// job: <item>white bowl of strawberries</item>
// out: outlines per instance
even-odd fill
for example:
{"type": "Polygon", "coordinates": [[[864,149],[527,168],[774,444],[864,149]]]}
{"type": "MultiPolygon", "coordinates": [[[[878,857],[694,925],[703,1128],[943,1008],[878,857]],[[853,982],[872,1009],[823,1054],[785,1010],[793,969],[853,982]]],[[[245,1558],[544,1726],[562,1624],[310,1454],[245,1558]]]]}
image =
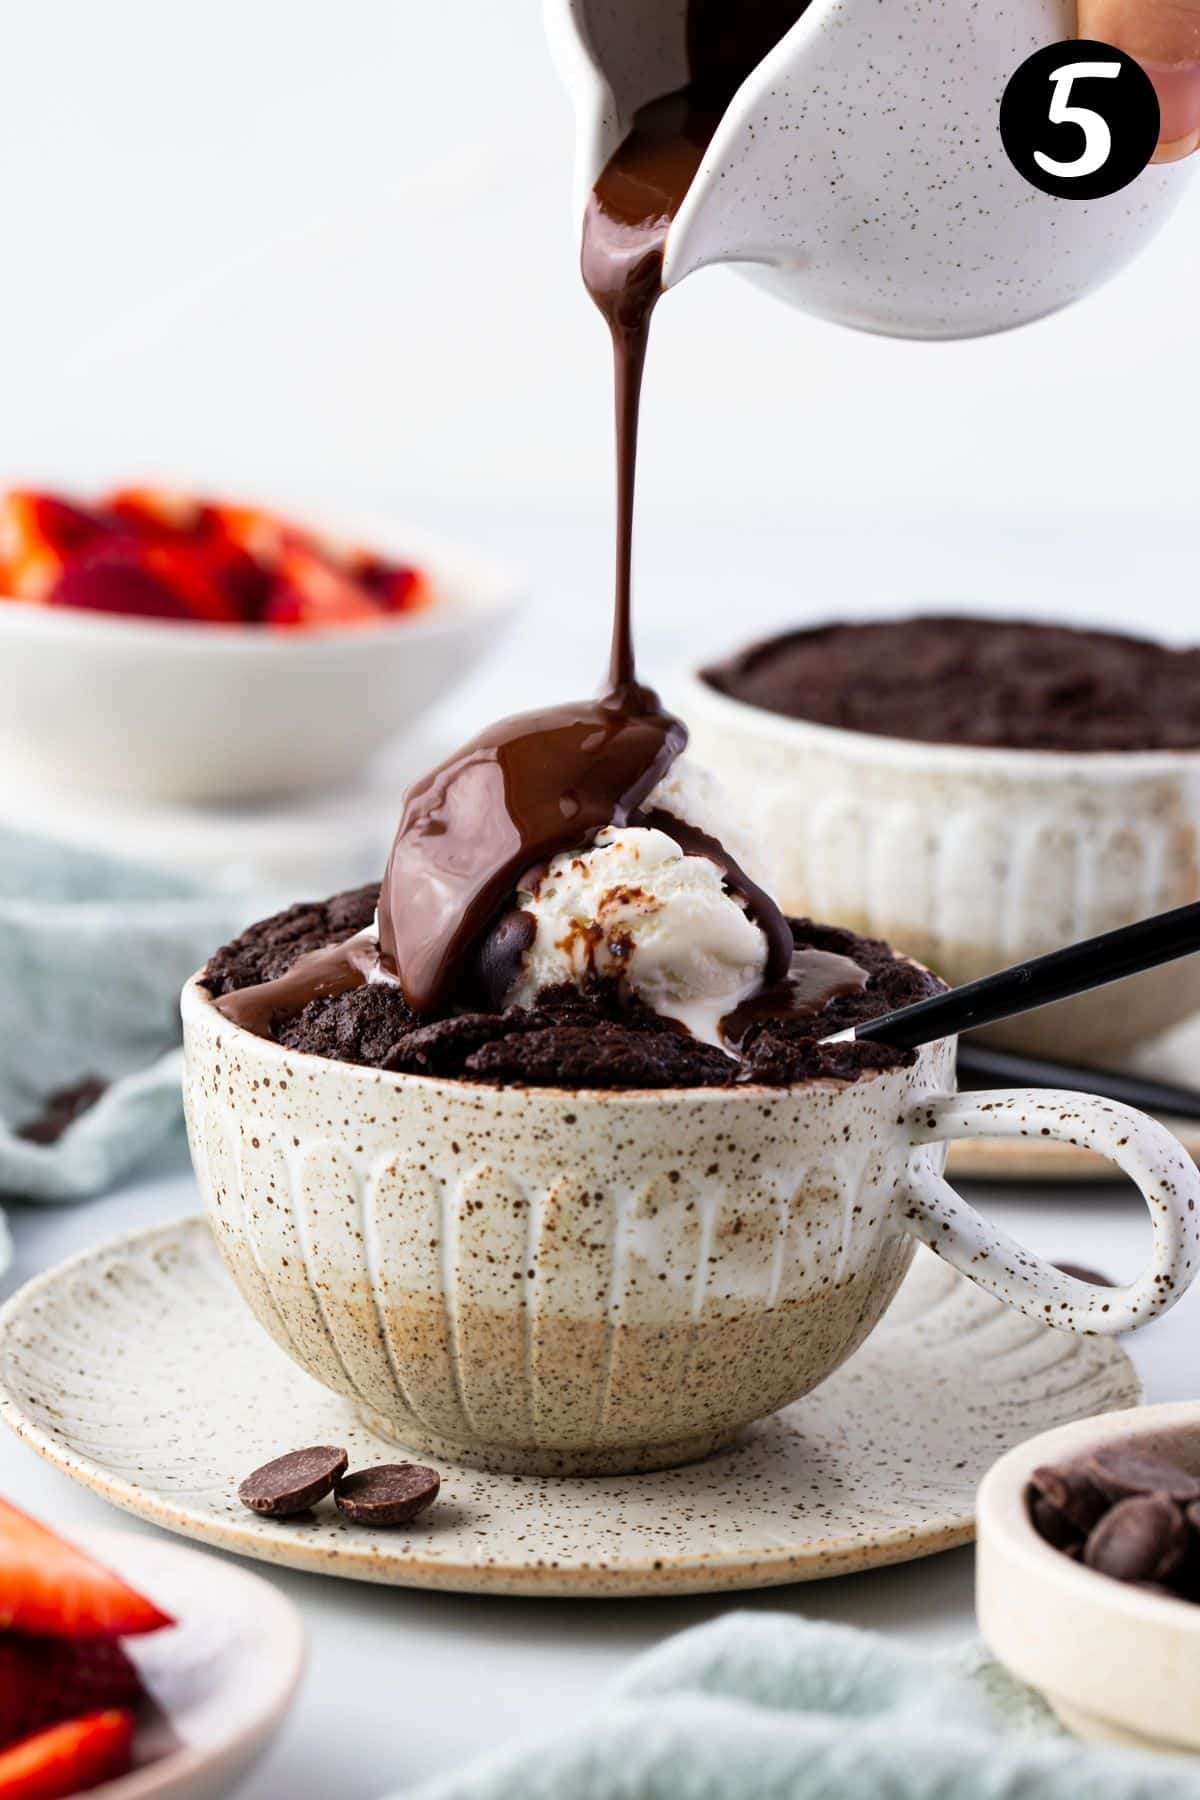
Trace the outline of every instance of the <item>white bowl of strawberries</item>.
{"type": "Polygon", "coordinates": [[[233,1565],[159,1538],[114,1531],[88,1533],[81,1545],[70,1543],[0,1499],[0,1800],[58,1800],[93,1791],[110,1800],[225,1800],[268,1747],[286,1715],[305,1667],[304,1633],[296,1610],[273,1586],[233,1565]]]}
{"type": "Polygon", "coordinates": [[[344,782],[450,688],[491,645],[517,605],[518,586],[502,568],[422,532],[384,520],[305,526],[273,510],[146,489],[126,489],[88,503],[24,489],[0,496],[0,779],[56,789],[105,791],[150,800],[221,803],[299,792],[344,782]]]}

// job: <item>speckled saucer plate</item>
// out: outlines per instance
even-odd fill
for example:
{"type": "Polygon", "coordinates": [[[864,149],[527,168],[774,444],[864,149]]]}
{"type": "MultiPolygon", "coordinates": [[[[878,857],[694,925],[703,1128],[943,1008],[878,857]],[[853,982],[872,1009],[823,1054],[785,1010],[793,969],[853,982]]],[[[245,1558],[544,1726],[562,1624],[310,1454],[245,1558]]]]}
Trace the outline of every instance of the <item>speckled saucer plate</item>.
{"type": "Polygon", "coordinates": [[[399,1458],[395,1448],[369,1435],[349,1404],[313,1383],[258,1327],[223,1269],[204,1220],[139,1233],[76,1259],[31,1282],[0,1312],[0,1416],[42,1455],[116,1505],[183,1534],[269,1562],[373,1582],[469,1592],[566,1597],[673,1594],[757,1587],[848,1573],[928,1555],[971,1539],[975,1485],[998,1454],[1056,1424],[1138,1403],[1140,1384],[1124,1352],[1112,1341],[1059,1334],[1008,1310],[923,1250],[882,1324],[852,1360],[812,1395],[748,1430],[737,1446],[683,1469],[623,1478],[559,1479],[489,1475],[444,1465],[440,1502],[415,1525],[381,1533],[348,1526],[327,1501],[307,1520],[272,1522],[250,1515],[236,1500],[236,1484],[256,1465],[285,1450],[320,1441],[346,1445],[352,1467],[399,1458]]]}
{"type": "Polygon", "coordinates": [[[178,1621],[173,1628],[127,1642],[150,1699],[138,1709],[133,1771],[94,1790],[98,1800],[227,1800],[279,1731],[299,1685],[305,1664],[305,1636],[297,1609],[277,1590],[250,1572],[182,1545],[126,1531],[87,1530],[66,1535],[156,1601],[178,1621]]]}
{"type": "MultiPolygon", "coordinates": [[[[1093,1152],[1067,1143],[1029,1139],[991,1140],[981,1138],[960,1140],[950,1146],[946,1171],[952,1179],[963,1179],[1068,1182],[1122,1179],[1111,1163],[1093,1152]]],[[[1190,1088],[1200,1087],[1200,1014],[1160,1038],[1115,1061],[1113,1067],[1190,1088]]],[[[1193,1160],[1200,1164],[1200,1121],[1161,1116],[1161,1122],[1173,1133],[1193,1160]]]]}

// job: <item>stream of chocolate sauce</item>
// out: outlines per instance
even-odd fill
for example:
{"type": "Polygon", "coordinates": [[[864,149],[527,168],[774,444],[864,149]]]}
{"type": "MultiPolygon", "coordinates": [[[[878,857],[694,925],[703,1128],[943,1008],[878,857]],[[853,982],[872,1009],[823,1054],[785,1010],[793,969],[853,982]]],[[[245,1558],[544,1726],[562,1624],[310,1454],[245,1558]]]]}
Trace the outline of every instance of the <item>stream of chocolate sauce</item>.
{"type": "MultiPolygon", "coordinates": [[[[532,922],[506,905],[526,871],[582,844],[606,826],[628,824],[686,745],[686,728],[663,709],[655,692],[637,681],[632,625],[631,580],[634,496],[640,395],[652,313],[660,296],[667,234],[735,89],[802,13],[807,0],[691,0],[688,15],[689,84],[643,107],[597,181],[585,212],[581,264],[585,285],[609,326],[613,342],[617,465],[616,581],[608,690],[600,697],[517,716],[495,723],[409,789],[379,897],[379,959],[369,971],[354,946],[304,957],[282,981],[228,996],[217,1004],[239,1023],[267,1030],[274,1015],[323,994],[343,993],[370,977],[398,982],[414,1012],[431,1013],[474,990],[495,998],[529,942],[532,922]]],[[[671,835],[686,852],[714,859],[768,939],[767,982],[785,1011],[793,947],[790,928],[775,902],[749,879],[719,844],[663,811],[644,820],[671,835]]]]}
{"type": "Polygon", "coordinates": [[[663,291],[662,280],[668,234],[724,113],[738,88],[803,13],[809,0],[690,0],[687,16],[688,84],[636,110],[631,128],[597,179],[585,209],[580,264],[586,289],[608,323],[613,343],[615,385],[617,492],[616,585],[610,676],[613,688],[633,679],[631,580],[634,498],[641,389],[652,314],[663,291]]]}
{"type": "MultiPolygon", "coordinates": [[[[380,901],[381,968],[397,975],[410,1006],[428,1012],[449,1000],[481,953],[491,991],[522,946],[522,930],[509,911],[502,919],[503,947],[485,944],[498,911],[528,868],[587,841],[603,826],[626,824],[686,745],[685,727],[663,710],[655,692],[637,681],[632,624],[631,574],[634,498],[640,397],[651,319],[660,294],[667,234],[735,88],[803,10],[796,0],[692,0],[688,18],[689,84],[644,107],[596,182],[584,215],[581,262],[584,285],[608,324],[613,342],[617,465],[616,576],[608,690],[601,698],[520,716],[494,725],[410,790],[387,869],[380,901]]],[[[718,861],[769,939],[769,980],[782,980],[792,952],[790,929],[772,900],[720,851],[718,861]]],[[[678,822],[664,813],[656,822],[682,843],[678,822]]]]}

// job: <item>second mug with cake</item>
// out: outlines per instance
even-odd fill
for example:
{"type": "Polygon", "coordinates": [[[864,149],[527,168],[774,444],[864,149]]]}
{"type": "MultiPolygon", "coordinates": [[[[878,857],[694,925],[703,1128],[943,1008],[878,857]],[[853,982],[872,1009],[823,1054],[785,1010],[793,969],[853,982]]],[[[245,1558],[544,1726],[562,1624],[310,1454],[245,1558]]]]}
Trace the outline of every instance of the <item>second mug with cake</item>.
{"type": "MultiPolygon", "coordinates": [[[[756,645],[688,679],[682,698],[697,752],[753,797],[759,831],[778,848],[778,891],[788,910],[838,918],[853,929],[883,936],[957,984],[1200,897],[1200,654],[1105,632],[967,618],[929,618],[812,628],[756,645]]],[[[1200,1011],[1200,956],[993,1027],[988,1036],[1013,1048],[1083,1060],[1118,1053],[1200,1011]]]]}

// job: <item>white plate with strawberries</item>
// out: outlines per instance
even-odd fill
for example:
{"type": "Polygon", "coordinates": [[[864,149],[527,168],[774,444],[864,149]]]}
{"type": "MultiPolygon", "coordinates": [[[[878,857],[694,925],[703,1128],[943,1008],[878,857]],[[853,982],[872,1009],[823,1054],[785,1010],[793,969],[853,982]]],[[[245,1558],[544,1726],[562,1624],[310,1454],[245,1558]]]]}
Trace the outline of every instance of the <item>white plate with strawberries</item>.
{"type": "Polygon", "coordinates": [[[304,1630],[294,1607],[268,1583],[217,1557],[156,1538],[115,1531],[87,1531],[69,1543],[0,1500],[0,1800],[56,1800],[84,1792],[115,1800],[225,1800],[264,1752],[287,1714],[304,1670],[304,1630]]]}

